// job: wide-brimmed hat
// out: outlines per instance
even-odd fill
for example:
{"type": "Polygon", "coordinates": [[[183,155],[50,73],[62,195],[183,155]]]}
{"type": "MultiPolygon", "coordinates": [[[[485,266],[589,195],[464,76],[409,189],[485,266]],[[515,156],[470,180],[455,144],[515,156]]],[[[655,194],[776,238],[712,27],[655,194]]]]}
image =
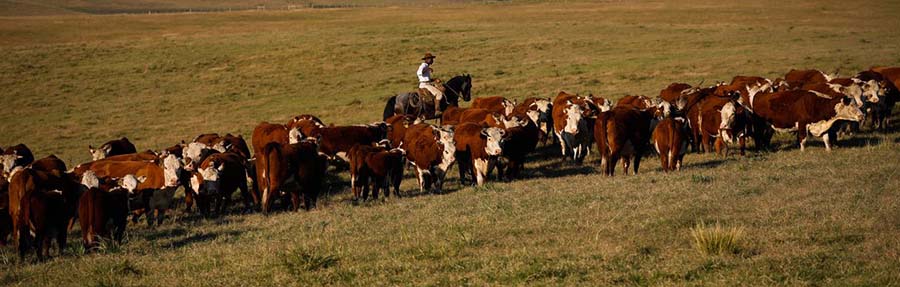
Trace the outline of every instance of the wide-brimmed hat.
{"type": "Polygon", "coordinates": [[[435,56],[430,53],[426,53],[422,59],[423,60],[425,60],[431,58],[436,58],[435,56]]]}

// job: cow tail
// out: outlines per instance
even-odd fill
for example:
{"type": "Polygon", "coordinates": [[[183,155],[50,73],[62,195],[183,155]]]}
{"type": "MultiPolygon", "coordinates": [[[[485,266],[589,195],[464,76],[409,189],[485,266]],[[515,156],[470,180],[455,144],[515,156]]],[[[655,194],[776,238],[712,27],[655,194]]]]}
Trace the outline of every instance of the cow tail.
{"type": "Polygon", "coordinates": [[[677,128],[674,118],[668,118],[667,123],[669,131],[668,148],[668,156],[670,165],[673,165],[676,156],[675,152],[680,153],[681,143],[676,141],[678,134],[679,130],[677,128]]]}
{"type": "Polygon", "coordinates": [[[609,142],[608,137],[607,122],[608,114],[602,114],[595,120],[599,121],[600,128],[595,137],[597,140],[598,148],[598,152],[601,157],[601,169],[606,173],[608,169],[607,166],[613,163],[609,162],[610,150],[609,142]]]}
{"type": "Polygon", "coordinates": [[[386,120],[395,114],[395,109],[397,96],[392,96],[394,97],[389,98],[384,109],[383,116],[383,120],[386,120]]]}

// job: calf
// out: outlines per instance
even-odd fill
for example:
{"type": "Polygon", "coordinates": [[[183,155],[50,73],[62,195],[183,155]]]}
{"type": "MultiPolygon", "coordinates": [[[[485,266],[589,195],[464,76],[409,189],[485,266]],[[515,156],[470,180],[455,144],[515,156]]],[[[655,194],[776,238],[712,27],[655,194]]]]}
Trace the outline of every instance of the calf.
{"type": "Polygon", "coordinates": [[[652,134],[652,138],[654,146],[661,159],[662,168],[664,172],[679,170],[682,166],[683,158],[687,148],[688,142],[687,138],[686,121],[683,117],[666,117],[658,123],[652,134]]]}
{"type": "Polygon", "coordinates": [[[232,152],[218,153],[211,155],[204,160],[196,171],[192,173],[191,179],[191,186],[195,195],[201,213],[207,216],[210,215],[210,205],[212,201],[216,202],[216,212],[221,215],[226,209],[230,205],[232,193],[236,190],[240,190],[244,203],[245,210],[251,210],[254,203],[258,202],[257,196],[250,191],[248,187],[246,165],[246,160],[242,155],[232,152]]]}
{"type": "Polygon", "coordinates": [[[92,156],[93,160],[97,160],[105,158],[109,156],[126,154],[137,153],[135,146],[129,141],[127,137],[122,137],[121,139],[113,140],[107,142],[96,148],[89,144],[89,151],[92,156]]]}
{"type": "Polygon", "coordinates": [[[479,186],[483,185],[490,167],[496,164],[497,158],[502,152],[501,146],[504,139],[505,131],[502,129],[494,127],[485,128],[478,124],[470,123],[465,123],[457,126],[454,130],[454,137],[456,154],[455,156],[458,162],[461,184],[467,175],[471,175],[475,183],[479,186]]]}
{"type": "Polygon", "coordinates": [[[443,181],[447,171],[450,166],[455,160],[455,151],[454,132],[451,130],[443,129],[427,124],[417,124],[409,127],[404,137],[401,148],[407,151],[407,159],[416,169],[418,183],[421,191],[430,190],[433,182],[435,187],[434,192],[440,193],[442,188],[443,181]]]}
{"type": "Polygon", "coordinates": [[[491,97],[486,97],[473,99],[471,107],[472,108],[486,109],[492,113],[496,113],[501,114],[507,116],[511,114],[516,106],[516,103],[505,98],[500,96],[493,96],[491,97]]]}
{"type": "Polygon", "coordinates": [[[138,178],[130,174],[120,179],[112,179],[104,183],[91,171],[87,171],[82,178],[82,185],[87,189],[80,198],[78,207],[79,221],[85,247],[90,249],[99,245],[97,240],[104,239],[111,239],[121,243],[127,223],[127,217],[129,213],[129,197],[146,178],[138,178]],[[107,226],[112,225],[112,230],[107,226]]]}
{"type": "Polygon", "coordinates": [[[650,112],[624,107],[617,107],[609,111],[601,113],[598,117],[594,126],[594,136],[601,159],[600,167],[604,175],[610,176],[614,175],[615,166],[621,157],[623,160],[624,171],[627,176],[630,163],[634,161],[634,174],[638,173],[641,157],[645,151],[650,138],[650,123],[652,116],[650,112]]]}
{"type": "Polygon", "coordinates": [[[0,156],[0,163],[3,167],[2,173],[9,174],[16,167],[22,167],[26,166],[34,161],[34,157],[30,149],[26,145],[22,144],[18,144],[18,145],[6,148],[0,156]]]}
{"type": "Polygon", "coordinates": [[[376,147],[364,145],[356,145],[350,150],[351,170],[351,184],[354,195],[354,199],[358,200],[361,196],[364,201],[368,198],[369,186],[370,180],[374,200],[377,199],[380,189],[384,188],[386,197],[390,197],[390,188],[394,187],[394,194],[400,198],[399,188],[403,175],[403,169],[406,154],[404,150],[397,148],[389,150],[382,147],[376,147]]]}
{"type": "Polygon", "coordinates": [[[827,150],[831,150],[832,140],[836,138],[837,127],[837,121],[859,121],[863,119],[864,115],[857,104],[849,97],[834,97],[814,91],[793,90],[789,91],[763,94],[755,96],[751,103],[753,113],[763,119],[777,131],[782,132],[796,132],[801,151],[805,150],[806,139],[809,134],[822,137],[827,150]]]}

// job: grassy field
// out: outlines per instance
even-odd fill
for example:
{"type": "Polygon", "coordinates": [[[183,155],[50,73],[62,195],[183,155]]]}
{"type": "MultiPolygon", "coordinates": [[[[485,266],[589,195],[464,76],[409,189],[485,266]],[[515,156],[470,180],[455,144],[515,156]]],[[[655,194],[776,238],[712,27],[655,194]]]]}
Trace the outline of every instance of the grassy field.
{"type": "MultiPolygon", "coordinates": [[[[404,7],[186,14],[124,15],[61,15],[0,17],[0,147],[26,142],[39,158],[53,152],[73,165],[88,160],[87,146],[126,135],[141,149],[165,147],[205,132],[248,134],[260,120],[283,122],[296,113],[313,113],[328,123],[351,124],[379,121],[385,98],[413,88],[418,59],[423,52],[437,53],[436,74],[443,79],[462,72],[474,75],[473,96],[550,97],[561,89],[616,98],[629,94],[655,95],[670,82],[710,83],[737,75],[779,76],[791,68],[818,68],[847,75],[874,65],[900,65],[900,3],[866,1],[850,5],[841,1],[725,3],[693,0],[676,2],[538,3],[503,5],[455,4],[428,8],[404,7]]],[[[528,180],[461,189],[451,175],[449,194],[416,196],[412,177],[403,184],[413,196],[357,206],[350,204],[346,183],[336,176],[322,207],[310,213],[232,216],[207,221],[184,215],[156,230],[132,225],[127,242],[98,254],[81,254],[80,239],[73,235],[71,254],[39,265],[17,264],[11,248],[0,248],[0,284],[39,285],[297,285],[302,284],[375,285],[900,285],[900,181],[897,172],[900,159],[900,132],[863,133],[843,142],[844,147],[828,153],[818,139],[802,154],[785,135],[778,138],[782,151],[721,159],[708,155],[688,154],[684,172],[663,175],[656,157],[645,158],[641,176],[606,178],[595,174],[596,157],[581,167],[560,164],[553,149],[543,149],[526,167],[528,180]],[[742,229],[744,236],[730,255],[704,255],[693,246],[692,228],[718,224],[742,229]]]]}

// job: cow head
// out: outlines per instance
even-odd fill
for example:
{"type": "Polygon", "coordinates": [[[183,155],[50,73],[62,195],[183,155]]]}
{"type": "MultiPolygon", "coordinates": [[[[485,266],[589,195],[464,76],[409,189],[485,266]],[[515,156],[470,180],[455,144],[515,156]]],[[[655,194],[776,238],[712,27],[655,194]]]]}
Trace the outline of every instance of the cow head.
{"type": "Polygon", "coordinates": [[[93,171],[89,170],[86,170],[82,176],[81,183],[85,188],[89,189],[94,188],[98,188],[100,185],[100,181],[99,179],[93,171]]]}
{"type": "Polygon", "coordinates": [[[849,98],[845,97],[834,107],[836,114],[835,119],[860,122],[864,120],[865,114],[861,111],[861,107],[853,100],[849,98]]]}
{"type": "Polygon", "coordinates": [[[212,148],[205,144],[196,142],[192,142],[185,147],[182,152],[182,157],[184,162],[183,165],[186,170],[191,171],[195,170],[197,166],[201,163],[200,161],[202,156],[205,151],[212,148]]]}
{"type": "Polygon", "coordinates": [[[391,126],[385,122],[383,121],[379,121],[381,122],[375,122],[368,125],[367,126],[371,129],[376,131],[377,133],[376,135],[378,140],[382,139],[386,139],[388,135],[391,128],[391,126]]]}
{"type": "Polygon", "coordinates": [[[128,174],[118,181],[119,187],[123,189],[129,191],[127,192],[133,195],[138,188],[140,184],[146,181],[147,177],[145,176],[136,177],[136,176],[132,174],[128,174]]]}
{"type": "Polygon", "coordinates": [[[442,170],[446,170],[453,161],[455,161],[455,146],[454,133],[452,129],[446,128],[434,128],[435,139],[437,143],[442,149],[442,161],[441,165],[447,165],[442,170]]]}
{"type": "Polygon", "coordinates": [[[733,132],[732,127],[734,123],[737,112],[736,106],[734,102],[729,102],[724,105],[720,111],[721,119],[719,129],[719,133],[723,140],[728,143],[732,144],[734,140],[734,136],[733,132]]]}
{"type": "Polygon", "coordinates": [[[878,81],[874,80],[870,80],[861,83],[862,87],[862,96],[865,101],[869,103],[878,103],[881,95],[882,97],[886,92],[885,86],[882,86],[878,81]]]}
{"type": "Polygon", "coordinates": [[[660,101],[660,102],[654,105],[656,112],[655,111],[655,116],[659,119],[665,118],[668,117],[674,113],[674,110],[672,106],[669,102],[665,101],[660,101]]]}
{"type": "Polygon", "coordinates": [[[166,187],[177,187],[180,183],[179,179],[179,175],[183,172],[184,168],[183,162],[179,160],[173,155],[169,153],[162,161],[162,166],[164,173],[164,181],[166,187]]]}
{"type": "Polygon", "coordinates": [[[16,161],[19,159],[24,158],[20,155],[19,155],[15,152],[12,154],[8,154],[0,155],[0,164],[2,164],[3,168],[3,173],[10,174],[11,174],[12,171],[15,166],[16,168],[16,161]]]}
{"type": "Polygon", "coordinates": [[[863,91],[861,85],[853,84],[848,86],[844,86],[838,85],[832,86],[832,84],[827,84],[833,89],[840,93],[845,95],[854,101],[857,106],[861,107],[864,105],[863,98],[863,91]]]}
{"type": "Polygon", "coordinates": [[[501,155],[502,151],[501,147],[504,140],[504,135],[507,133],[502,129],[494,127],[482,129],[481,135],[486,139],[485,151],[488,155],[495,156],[501,155]]]}
{"type": "Polygon", "coordinates": [[[526,112],[527,116],[546,133],[547,132],[545,125],[541,125],[541,123],[545,123],[550,121],[552,107],[550,99],[537,99],[530,104],[526,112]]]}
{"type": "Polygon", "coordinates": [[[302,140],[304,139],[304,135],[301,132],[299,127],[295,126],[295,127],[290,128],[288,132],[288,143],[290,144],[294,144],[298,143],[302,140]]]}
{"type": "Polygon", "coordinates": [[[570,134],[577,134],[579,130],[579,125],[583,118],[583,109],[578,105],[572,104],[571,100],[566,102],[567,107],[565,109],[566,120],[565,124],[564,131],[570,134]]]}
{"type": "Polygon", "coordinates": [[[95,148],[91,145],[89,145],[89,151],[94,161],[106,158],[111,148],[110,146],[102,146],[98,148],[95,148]]]}
{"type": "Polygon", "coordinates": [[[507,129],[517,127],[526,126],[528,123],[529,119],[527,118],[521,118],[521,117],[517,115],[513,115],[508,117],[502,118],[503,124],[505,129],[507,129]]]}
{"type": "Polygon", "coordinates": [[[225,166],[224,164],[217,164],[214,160],[207,168],[199,168],[198,171],[193,174],[191,178],[191,187],[196,194],[211,194],[218,193],[219,189],[219,179],[223,170],[224,170],[225,166]]]}
{"type": "Polygon", "coordinates": [[[510,101],[504,98],[502,104],[504,108],[504,112],[503,114],[507,116],[511,114],[515,108],[515,106],[518,104],[514,101],[510,101]]]}

